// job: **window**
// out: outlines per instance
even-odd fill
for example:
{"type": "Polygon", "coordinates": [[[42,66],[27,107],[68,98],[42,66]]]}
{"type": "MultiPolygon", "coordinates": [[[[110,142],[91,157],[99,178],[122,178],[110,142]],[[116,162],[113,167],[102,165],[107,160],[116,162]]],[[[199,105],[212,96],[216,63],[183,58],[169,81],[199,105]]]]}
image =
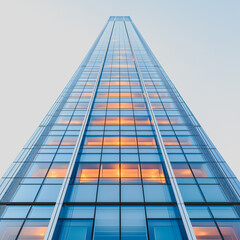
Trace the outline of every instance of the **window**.
{"type": "Polygon", "coordinates": [[[48,222],[49,221],[43,221],[45,220],[39,221],[29,220],[25,222],[18,238],[20,240],[43,240],[47,230],[48,222]]]}
{"type": "Polygon", "coordinates": [[[23,222],[24,221],[18,220],[0,220],[0,240],[15,240],[23,222]]]}
{"type": "Polygon", "coordinates": [[[54,163],[50,168],[47,175],[47,178],[64,178],[66,174],[68,168],[68,164],[62,164],[54,163]]]}
{"type": "Polygon", "coordinates": [[[53,240],[69,240],[78,239],[85,240],[89,240],[91,239],[92,227],[92,220],[59,220],[56,228],[55,233],[53,237],[53,240]]]}

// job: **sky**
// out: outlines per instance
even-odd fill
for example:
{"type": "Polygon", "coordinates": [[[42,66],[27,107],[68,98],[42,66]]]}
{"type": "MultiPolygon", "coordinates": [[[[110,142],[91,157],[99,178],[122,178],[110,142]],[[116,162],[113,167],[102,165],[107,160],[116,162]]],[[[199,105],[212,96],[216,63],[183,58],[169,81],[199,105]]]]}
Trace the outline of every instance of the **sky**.
{"type": "Polygon", "coordinates": [[[106,22],[110,15],[129,15],[136,25],[159,61],[202,126],[238,178],[240,179],[240,161],[239,156],[240,138],[240,107],[240,79],[240,0],[234,0],[71,0],[0,0],[0,101],[1,116],[0,121],[1,143],[0,176],[2,176],[35,130],[81,62],[106,22]]]}

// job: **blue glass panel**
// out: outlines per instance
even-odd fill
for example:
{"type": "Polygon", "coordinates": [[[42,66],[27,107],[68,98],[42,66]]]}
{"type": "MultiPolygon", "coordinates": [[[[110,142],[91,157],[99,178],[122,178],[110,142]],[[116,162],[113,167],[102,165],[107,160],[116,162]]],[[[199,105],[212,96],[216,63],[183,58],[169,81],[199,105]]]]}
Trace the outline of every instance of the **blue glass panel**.
{"type": "Polygon", "coordinates": [[[147,238],[146,220],[144,207],[136,207],[126,206],[121,208],[121,240],[127,240],[131,239],[132,240],[146,240],[147,238]]]}
{"type": "Polygon", "coordinates": [[[92,220],[59,220],[57,225],[53,239],[54,240],[73,240],[78,239],[85,240],[89,240],[91,239],[92,227],[92,220]]]}
{"type": "Polygon", "coordinates": [[[12,202],[32,202],[34,200],[37,193],[40,187],[40,185],[20,185],[17,189],[15,193],[12,198],[12,202]]]}
{"type": "Polygon", "coordinates": [[[119,185],[99,185],[98,192],[98,196],[97,201],[100,202],[118,202],[119,200],[119,185]]]}
{"type": "Polygon", "coordinates": [[[239,218],[239,217],[233,206],[211,206],[210,209],[215,219],[216,218],[239,218]]]}
{"type": "Polygon", "coordinates": [[[180,218],[180,215],[177,208],[176,207],[168,206],[146,206],[147,216],[147,218],[152,218],[150,219],[157,218],[155,219],[166,218],[180,218]]]}
{"type": "Polygon", "coordinates": [[[229,240],[239,240],[240,238],[240,220],[227,220],[223,221],[217,221],[217,224],[224,239],[229,240]]]}
{"type": "Polygon", "coordinates": [[[56,202],[61,186],[62,185],[42,185],[42,186],[36,200],[38,202],[56,202]]]}
{"type": "Polygon", "coordinates": [[[186,207],[190,218],[212,218],[211,214],[208,208],[209,207],[201,206],[188,206],[186,207]]]}
{"type": "Polygon", "coordinates": [[[200,191],[198,187],[199,186],[193,185],[179,185],[179,188],[181,192],[184,202],[204,202],[204,200],[200,191]]]}
{"type": "Polygon", "coordinates": [[[144,189],[145,201],[148,202],[170,202],[172,201],[168,185],[144,185],[144,189]]]}
{"type": "Polygon", "coordinates": [[[116,207],[109,206],[105,207],[98,207],[96,208],[96,212],[94,228],[94,234],[93,239],[96,240],[118,240],[119,238],[119,207],[116,207]]]}
{"type": "Polygon", "coordinates": [[[121,201],[124,202],[143,202],[143,194],[142,185],[122,185],[121,188],[121,201]]]}
{"type": "Polygon", "coordinates": [[[23,222],[24,221],[16,220],[0,220],[0,239],[3,240],[15,240],[18,233],[20,229],[23,222]]]}
{"type": "Polygon", "coordinates": [[[148,220],[149,235],[149,239],[152,240],[181,240],[185,239],[187,240],[187,237],[185,233],[184,229],[182,225],[179,221],[173,220],[148,220]]]}
{"type": "Polygon", "coordinates": [[[33,206],[28,216],[28,218],[50,218],[52,214],[52,212],[54,208],[54,206],[33,206]]]}
{"type": "Polygon", "coordinates": [[[205,197],[208,202],[226,202],[227,200],[227,199],[220,186],[218,185],[200,185],[201,189],[202,190],[205,197]]]}
{"type": "Polygon", "coordinates": [[[30,206],[6,206],[1,216],[1,218],[25,218],[30,208],[30,206]]]}
{"type": "Polygon", "coordinates": [[[61,212],[61,213],[60,217],[63,218],[86,218],[94,218],[94,213],[95,207],[93,206],[64,206],[61,212]]]}
{"type": "Polygon", "coordinates": [[[67,199],[68,198],[70,202],[95,202],[96,198],[97,185],[73,185],[70,189],[70,190],[67,195],[67,199]]]}

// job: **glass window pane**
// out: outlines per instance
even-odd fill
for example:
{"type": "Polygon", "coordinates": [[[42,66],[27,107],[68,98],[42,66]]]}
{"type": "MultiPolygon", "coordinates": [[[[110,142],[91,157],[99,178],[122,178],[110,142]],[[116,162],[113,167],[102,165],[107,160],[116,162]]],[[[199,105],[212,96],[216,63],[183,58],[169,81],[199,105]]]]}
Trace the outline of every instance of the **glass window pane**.
{"type": "Polygon", "coordinates": [[[16,220],[12,221],[8,220],[0,220],[0,239],[3,240],[15,240],[18,233],[20,229],[23,222],[24,221],[16,220]]]}

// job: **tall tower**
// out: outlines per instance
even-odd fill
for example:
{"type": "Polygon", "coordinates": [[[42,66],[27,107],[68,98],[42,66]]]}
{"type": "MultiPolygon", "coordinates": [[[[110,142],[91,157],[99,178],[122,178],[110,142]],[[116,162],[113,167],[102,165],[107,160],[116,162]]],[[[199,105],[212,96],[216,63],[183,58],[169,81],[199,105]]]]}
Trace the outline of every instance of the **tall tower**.
{"type": "Polygon", "coordinates": [[[197,121],[153,54],[129,17],[110,17],[107,23],[84,60],[33,135],[1,180],[0,191],[0,240],[26,239],[95,240],[177,240],[186,239],[193,240],[218,239],[236,240],[240,238],[239,182],[197,121]]]}

